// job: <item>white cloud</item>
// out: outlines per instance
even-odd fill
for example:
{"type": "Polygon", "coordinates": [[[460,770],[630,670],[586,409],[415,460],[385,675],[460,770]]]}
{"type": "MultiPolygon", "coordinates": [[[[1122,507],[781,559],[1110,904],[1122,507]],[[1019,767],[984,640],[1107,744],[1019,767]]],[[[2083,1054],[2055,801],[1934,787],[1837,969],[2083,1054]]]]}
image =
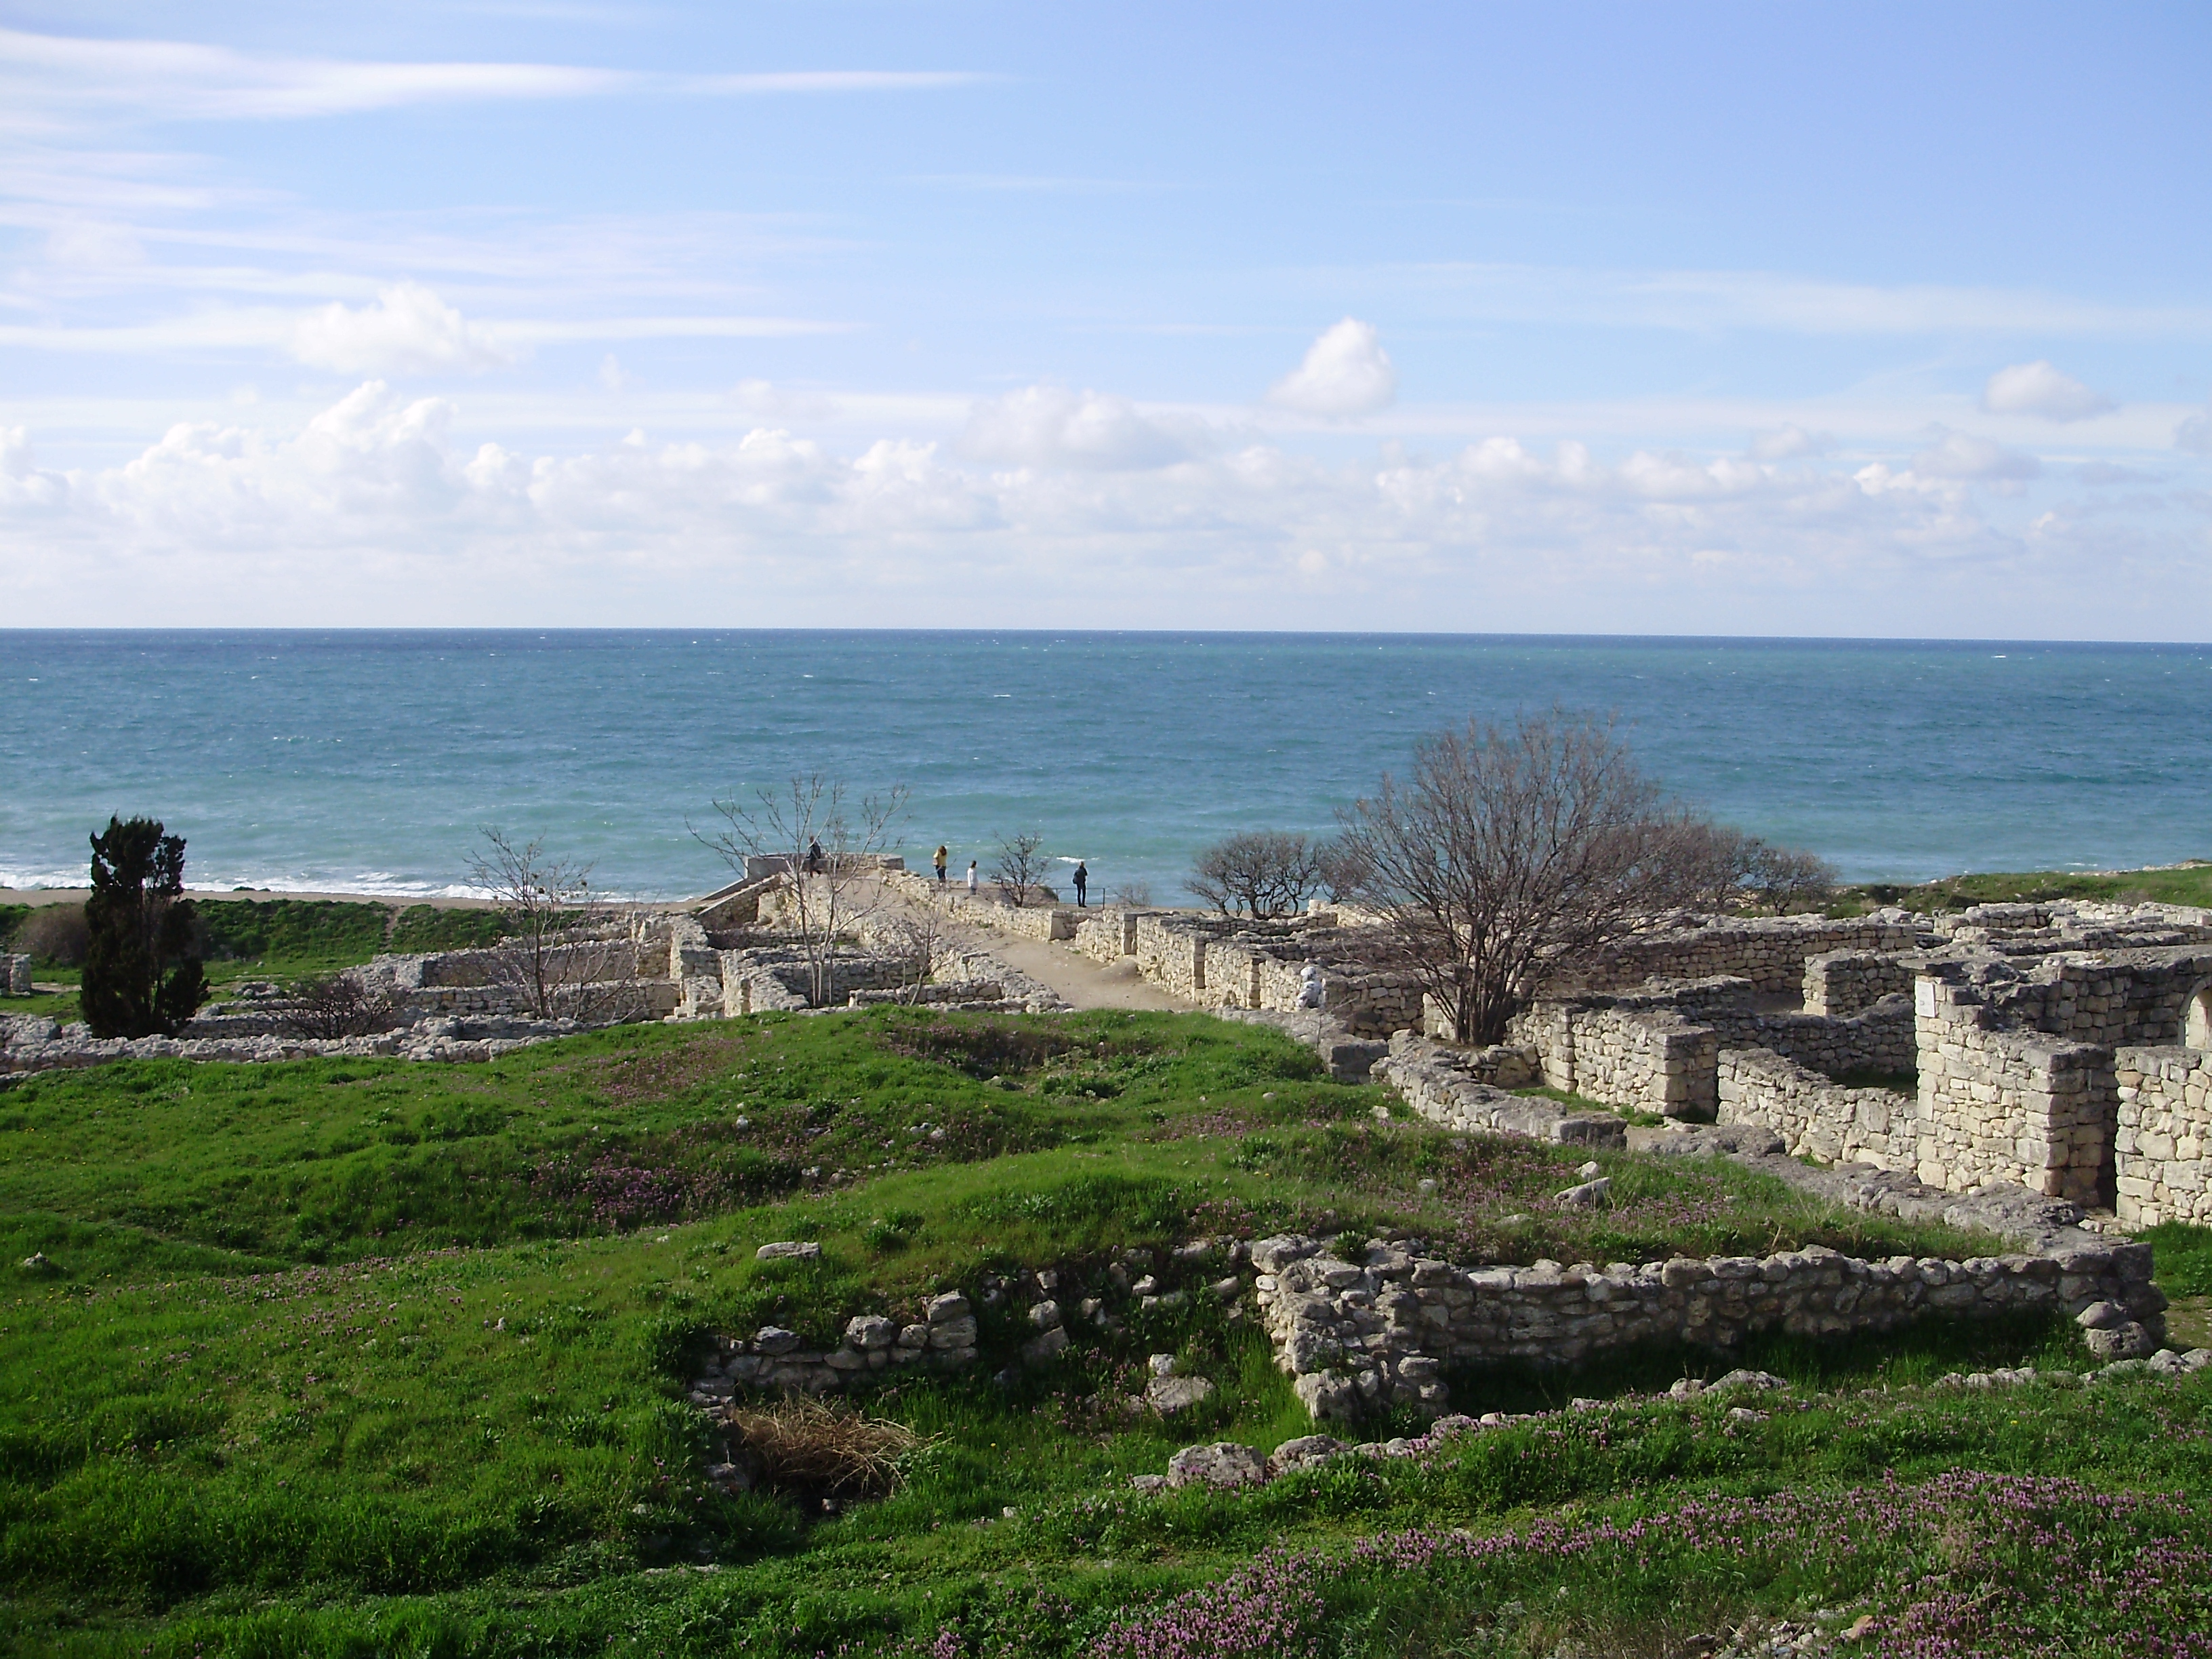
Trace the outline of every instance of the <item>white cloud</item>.
{"type": "Polygon", "coordinates": [[[455,371],[475,373],[510,365],[514,357],[424,285],[403,281],[381,291],[374,303],[356,309],[335,302],[312,313],[294,326],[289,345],[293,357],[308,366],[349,373],[430,372],[455,371]]]}
{"type": "Polygon", "coordinates": [[[2201,455],[2212,455],[2212,409],[2186,416],[2176,428],[2172,441],[2175,448],[2201,455]]]}
{"type": "Polygon", "coordinates": [[[1779,428],[1756,434],[1747,452],[1753,459],[1764,461],[1777,461],[1826,453],[1835,447],[1835,438],[1825,432],[1810,432],[1794,422],[1786,423],[1779,428]]]}
{"type": "Polygon", "coordinates": [[[1911,471],[1922,477],[1949,480],[2001,483],[2025,481],[2040,475],[2040,465],[2035,457],[1974,435],[1954,431],[1942,433],[1936,442],[1911,459],[1911,471]]]}
{"type": "Polygon", "coordinates": [[[1308,349],[1299,367],[1273,386],[1267,401],[1279,407],[1301,413],[1337,418],[1369,414],[1389,405],[1396,397],[1396,373],[1372,325],[1348,316],[1325,331],[1308,349]]]}
{"type": "MultiPolygon", "coordinates": [[[[112,620],[662,622],[726,612],[784,623],[1047,622],[1061,614],[1103,625],[1520,627],[1835,631],[1857,612],[1877,624],[1899,582],[2002,570],[2009,604],[2039,556],[2110,574],[2109,544],[2185,587],[2202,562],[2192,544],[2168,558],[2155,526],[2106,544],[2091,520],[2027,538],[1987,516],[1966,481],[2016,485],[2028,459],[1950,433],[1900,473],[1875,464],[1853,477],[1814,466],[1642,450],[1610,463],[1571,440],[1540,450],[1502,434],[1429,459],[1385,447],[1376,459],[1328,462],[1259,441],[1188,452],[1173,465],[1131,465],[1162,429],[1117,399],[1041,387],[983,406],[981,432],[1026,447],[1027,465],[967,464],[931,443],[887,436],[840,449],[766,425],[729,442],[654,442],[643,433],[581,454],[533,454],[500,442],[455,443],[451,405],[368,382],[289,433],[216,421],[179,424],[124,465],[75,471],[39,466],[21,431],[0,434],[0,580],[14,617],[32,623],[80,621],[81,592],[126,593],[139,611],[112,620]]],[[[2078,632],[2078,602],[2055,599],[2041,634],[2078,632]]],[[[2099,587],[2113,605],[2157,583],[2099,587]]]]}
{"type": "Polygon", "coordinates": [[[0,28],[0,128],[49,131],[72,112],[217,119],[307,118],[360,112],[424,102],[568,98],[629,94],[729,96],[931,89],[974,83],[987,77],[963,71],[811,70],[732,74],[656,74],[581,66],[518,63],[397,63],[264,56],[196,43],[61,36],[0,28]]]}
{"type": "Polygon", "coordinates": [[[1086,391],[1078,393],[1057,386],[1039,384],[974,406],[958,443],[962,454],[993,465],[1047,468],[1067,467],[1108,471],[1162,466],[1187,458],[1190,451],[1186,441],[1142,415],[1127,398],[1086,391]]]}
{"type": "Polygon", "coordinates": [[[1981,398],[1982,410],[1993,415],[2028,415],[2057,422],[2078,421],[2107,412],[2118,406],[2113,400],[2059,370],[2045,359],[2000,369],[1989,379],[1981,398]]]}

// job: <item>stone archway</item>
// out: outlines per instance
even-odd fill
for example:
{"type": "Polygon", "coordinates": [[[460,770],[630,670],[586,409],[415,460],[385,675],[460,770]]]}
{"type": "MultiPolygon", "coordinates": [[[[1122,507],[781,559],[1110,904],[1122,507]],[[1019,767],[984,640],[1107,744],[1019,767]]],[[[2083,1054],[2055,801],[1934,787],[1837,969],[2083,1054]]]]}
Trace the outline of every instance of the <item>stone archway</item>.
{"type": "Polygon", "coordinates": [[[2181,1042],[2191,1049],[2212,1050],[2212,983],[2206,983],[2192,991],[2185,1006],[2181,1042]]]}

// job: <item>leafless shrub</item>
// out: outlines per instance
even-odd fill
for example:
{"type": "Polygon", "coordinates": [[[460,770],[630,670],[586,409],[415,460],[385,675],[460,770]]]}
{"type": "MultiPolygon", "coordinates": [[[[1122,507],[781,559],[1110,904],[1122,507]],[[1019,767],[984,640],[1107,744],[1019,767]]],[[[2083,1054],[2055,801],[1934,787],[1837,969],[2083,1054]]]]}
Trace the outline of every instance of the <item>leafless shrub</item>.
{"type": "Polygon", "coordinates": [[[89,934],[82,904],[58,904],[39,908],[17,927],[11,942],[13,950],[30,955],[38,961],[66,967],[82,966],[88,944],[89,934]]]}
{"type": "Polygon", "coordinates": [[[515,993],[533,1017],[605,1023],[635,1018],[643,1007],[629,909],[597,893],[590,884],[590,867],[548,854],[541,836],[521,843],[495,825],[480,830],[483,846],[469,858],[472,883],[501,907],[508,933],[492,951],[489,981],[515,993]]]}
{"type": "Polygon", "coordinates": [[[1827,902],[1838,880],[1833,867],[1811,853],[1780,847],[1739,830],[1684,814],[1671,819],[1672,857],[1679,867],[1686,903],[1702,908],[1721,910],[1747,907],[1769,909],[1777,914],[1827,902]]]}
{"type": "Polygon", "coordinates": [[[1777,847],[1754,839],[1747,871],[1741,884],[1755,901],[1778,914],[1826,904],[1833,896],[1839,878],[1832,865],[1808,852],[1777,847]]]}
{"type": "Polygon", "coordinates": [[[1000,838],[992,878],[1016,908],[1024,907],[1031,893],[1041,886],[1046,860],[1039,852],[1043,840],[1039,833],[1024,831],[1000,838]]]}
{"type": "Polygon", "coordinates": [[[705,830],[687,824],[694,836],[741,875],[748,874],[748,860],[770,860],[781,871],[780,912],[805,963],[810,1006],[826,1006],[835,993],[835,964],[853,931],[885,905],[886,893],[880,879],[884,854],[903,823],[908,793],[902,785],[850,804],[846,784],[818,774],[793,776],[783,788],[758,787],[749,799],[717,799],[711,804],[722,826],[705,830]]]}
{"type": "Polygon", "coordinates": [[[1386,774],[1375,797],[1361,799],[1343,816],[1345,854],[1361,872],[1358,898],[1383,913],[1411,969],[1450,1019],[1458,1042],[1496,1043],[1550,969],[1642,929],[1691,897],[1707,868],[1684,855],[1683,817],[1663,810],[1657,786],[1640,772],[1606,720],[1556,710],[1500,726],[1477,720],[1421,740],[1404,786],[1386,774]]]}
{"type": "Polygon", "coordinates": [[[1151,908],[1155,902],[1150,884],[1140,880],[1129,880],[1118,884],[1109,895],[1110,902],[1118,906],[1134,908],[1151,908]]]}
{"type": "Polygon", "coordinates": [[[1302,835],[1273,830],[1235,835],[1200,852],[1187,884],[1225,915],[1241,914],[1258,920],[1295,914],[1322,884],[1323,868],[1322,846],[1302,835]]]}
{"type": "Polygon", "coordinates": [[[294,1035],[312,1039],[339,1039],[391,1030],[398,1024],[397,1011],[389,997],[371,991],[356,975],[343,973],[296,981],[285,987],[285,1009],[281,1018],[285,1028],[294,1035]]]}
{"type": "Polygon", "coordinates": [[[871,921],[867,942],[878,952],[901,963],[900,1000],[909,1006],[920,1002],[922,988],[935,973],[938,962],[950,953],[973,949],[978,941],[975,930],[960,924],[944,899],[934,894],[900,907],[887,907],[871,921]]]}
{"type": "Polygon", "coordinates": [[[842,1497],[880,1497],[894,1490],[900,1480],[899,1461],[923,1446],[924,1439],[901,1424],[868,1416],[842,1402],[830,1403],[804,1395],[770,1404],[728,1409],[724,1420],[741,1438],[744,1447],[758,1462],[763,1481],[781,1489],[842,1497]]]}

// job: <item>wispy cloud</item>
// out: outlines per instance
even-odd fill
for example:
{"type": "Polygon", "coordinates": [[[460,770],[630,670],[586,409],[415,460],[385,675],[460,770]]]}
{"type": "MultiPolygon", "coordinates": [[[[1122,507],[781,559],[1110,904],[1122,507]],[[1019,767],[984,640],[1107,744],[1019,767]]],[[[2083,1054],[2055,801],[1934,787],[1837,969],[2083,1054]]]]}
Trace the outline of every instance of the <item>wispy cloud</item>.
{"type": "Polygon", "coordinates": [[[1417,294],[1445,314],[1492,321],[1586,325],[1705,331],[1733,329],[1814,335],[2006,334],[2212,339],[2212,306],[2127,306],[2026,289],[1916,284],[1885,286],[1845,283],[1765,271],[1613,270],[1495,264],[1428,264],[1313,273],[1315,283],[1340,290],[1348,283],[1374,284],[1417,294]]]}
{"type": "Polygon", "coordinates": [[[27,134],[59,130],[75,115],[185,119],[282,119],[348,114],[428,102],[516,100],[644,94],[716,97],[926,90],[966,85],[987,78],[972,72],[948,70],[831,70],[671,74],[538,63],[357,61],[252,54],[226,47],[185,42],[58,36],[0,28],[0,130],[27,134]]]}

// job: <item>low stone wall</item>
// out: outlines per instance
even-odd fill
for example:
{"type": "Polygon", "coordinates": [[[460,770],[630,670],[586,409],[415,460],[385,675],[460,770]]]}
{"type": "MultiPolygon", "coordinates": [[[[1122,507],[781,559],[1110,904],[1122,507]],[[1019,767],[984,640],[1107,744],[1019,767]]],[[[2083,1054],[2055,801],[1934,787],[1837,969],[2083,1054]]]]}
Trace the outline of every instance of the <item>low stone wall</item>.
{"type": "Polygon", "coordinates": [[[807,1351],[795,1332],[773,1326],[761,1328],[750,1339],[720,1338],[714,1358],[691,1384],[690,1399],[705,1407],[730,1401],[741,1388],[820,1394],[836,1391],[894,1369],[960,1370],[975,1363],[979,1326],[966,1295],[954,1290],[928,1299],[919,1319],[907,1324],[882,1316],[858,1316],[847,1322],[841,1346],[831,1351],[807,1351]]]}
{"type": "Polygon", "coordinates": [[[1577,969],[1570,985],[1589,990],[1624,989],[1656,976],[1700,980],[1722,975],[1748,979],[1761,994],[1796,992],[1802,982],[1808,957],[1840,951],[1897,952],[1915,949],[1919,941],[1919,922],[1902,911],[1887,911],[1865,918],[1835,920],[1814,915],[1761,919],[1723,917],[1694,927],[1641,934],[1614,945],[1577,969]]]}
{"type": "Polygon", "coordinates": [[[1188,917],[1173,912],[1140,912],[1134,920],[1133,948],[1141,976],[1170,992],[1194,1001],[1206,1000],[1208,932],[1191,924],[1188,917]]]}
{"type": "Polygon", "coordinates": [[[1480,1057],[1496,1052],[1453,1050],[1411,1031],[1401,1031],[1391,1037],[1388,1054],[1372,1068],[1374,1077],[1394,1090],[1413,1111],[1430,1121],[1463,1131],[1511,1133],[1560,1143],[1616,1147],[1626,1144],[1626,1122],[1611,1114],[1572,1113],[1544,1098],[1516,1096],[1481,1079],[1480,1057]]]}
{"type": "Polygon", "coordinates": [[[1859,951],[1843,951],[1811,957],[1805,963],[1802,982],[1802,1010],[1806,1014],[1842,1018],[1856,1014],[1893,994],[1910,994],[1915,972],[1908,959],[1859,951]]]}
{"type": "Polygon", "coordinates": [[[1766,1049],[1726,1048],[1717,1054],[1717,1121],[1723,1125],[1747,1124],[1770,1129],[1781,1137],[1790,1157],[1813,1157],[1826,1163],[1864,1163],[1882,1169],[1911,1168],[1915,1161],[1914,1103],[1905,1096],[1880,1088],[1846,1088],[1784,1055],[1766,1049]]]}
{"type": "Polygon", "coordinates": [[[2208,1184],[2205,1160],[2212,1152],[2212,1054],[2187,1048],[2130,1047],[2116,1051],[2118,1107],[2115,1143],[2115,1214],[2123,1225],[2148,1227],[2172,1221],[2212,1224],[2212,1184],[2208,1184]]]}
{"type": "Polygon", "coordinates": [[[1839,1018],[1814,1013],[1766,1012],[1748,1010],[1737,1013],[1707,1017],[1726,1046],[1769,1048],[1831,1079],[1854,1073],[1898,1075],[1911,1074],[1917,1064],[1913,1004],[1908,994],[1886,996],[1850,1016],[1839,1018]]]}
{"type": "Polygon", "coordinates": [[[27,996],[33,994],[33,957],[27,954],[10,953],[0,957],[0,994],[27,996]]]}
{"type": "Polygon", "coordinates": [[[1079,914],[1073,941],[1077,951],[1097,962],[1109,965],[1134,952],[1137,911],[1115,908],[1079,914]]]}
{"type": "Polygon", "coordinates": [[[1720,1037],[1714,1027],[1686,1018],[1660,997],[1599,995],[1541,1004],[1513,1021],[1508,1039],[1535,1050],[1547,1085],[1607,1104],[1711,1121],[1715,1107],[1715,1066],[1720,1037]]]}
{"type": "Polygon", "coordinates": [[[1448,1407],[1443,1365],[1509,1362],[1563,1365],[1632,1345],[1675,1343],[1724,1351],[1754,1332],[1778,1329],[1821,1338],[1894,1328],[1926,1316],[1970,1320],[2035,1311],[2069,1314],[2088,1323],[2100,1357],[2124,1358],[2150,1352],[2161,1332],[2165,1299],[2153,1283],[2150,1247],[2133,1244],[1959,1261],[1900,1257],[1869,1262],[1816,1246],[1761,1257],[1686,1258],[1597,1268],[1589,1264],[1467,1269],[1383,1243],[1357,1262],[1335,1258],[1310,1237],[1281,1237],[1252,1245],[1262,1318],[1299,1397],[1316,1418],[1352,1418],[1408,1405],[1434,1417],[1448,1407]]]}
{"type": "Polygon", "coordinates": [[[89,1066],[135,1059],[173,1058],[206,1062],[260,1063],[320,1057],[383,1057],[419,1061],[454,1062],[481,1061],[589,1029],[573,1021],[430,1019],[390,1032],[343,1039],[311,1039],[271,1034],[192,1037],[96,1038],[82,1022],[64,1026],[40,1018],[0,1017],[0,1074],[89,1066]]]}

